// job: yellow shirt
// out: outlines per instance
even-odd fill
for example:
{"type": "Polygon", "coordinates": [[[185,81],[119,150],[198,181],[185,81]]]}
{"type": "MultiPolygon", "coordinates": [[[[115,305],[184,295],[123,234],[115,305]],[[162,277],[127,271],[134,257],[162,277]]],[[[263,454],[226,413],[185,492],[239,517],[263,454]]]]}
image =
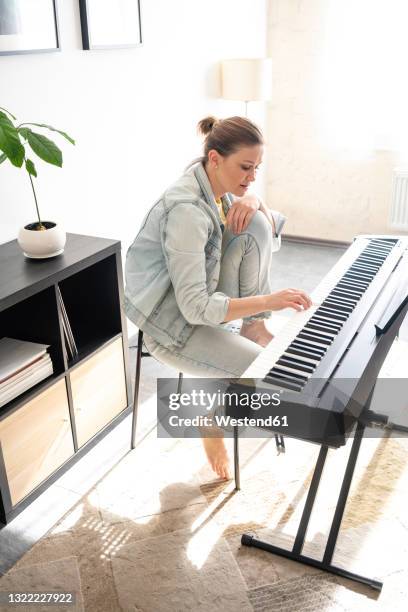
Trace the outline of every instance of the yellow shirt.
{"type": "Polygon", "coordinates": [[[221,198],[219,198],[215,200],[219,213],[222,225],[226,225],[226,218],[224,212],[221,198]]]}

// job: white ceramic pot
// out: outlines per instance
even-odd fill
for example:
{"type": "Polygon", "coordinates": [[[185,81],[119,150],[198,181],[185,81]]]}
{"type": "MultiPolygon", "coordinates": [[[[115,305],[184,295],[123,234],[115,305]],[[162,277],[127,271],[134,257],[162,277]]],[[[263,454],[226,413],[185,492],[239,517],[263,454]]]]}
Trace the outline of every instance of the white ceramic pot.
{"type": "Polygon", "coordinates": [[[43,230],[37,230],[38,222],[29,224],[19,230],[18,242],[26,257],[39,259],[57,256],[63,252],[66,240],[66,233],[60,226],[53,222],[47,221],[42,221],[42,225],[47,229],[43,230]]]}

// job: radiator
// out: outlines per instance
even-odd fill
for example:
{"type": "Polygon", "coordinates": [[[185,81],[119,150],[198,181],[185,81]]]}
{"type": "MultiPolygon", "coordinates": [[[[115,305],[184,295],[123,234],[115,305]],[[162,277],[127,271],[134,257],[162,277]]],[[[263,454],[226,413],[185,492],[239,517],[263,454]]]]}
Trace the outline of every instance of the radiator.
{"type": "Polygon", "coordinates": [[[392,191],[391,210],[389,224],[391,228],[399,230],[408,231],[408,170],[395,169],[393,173],[392,191]]]}

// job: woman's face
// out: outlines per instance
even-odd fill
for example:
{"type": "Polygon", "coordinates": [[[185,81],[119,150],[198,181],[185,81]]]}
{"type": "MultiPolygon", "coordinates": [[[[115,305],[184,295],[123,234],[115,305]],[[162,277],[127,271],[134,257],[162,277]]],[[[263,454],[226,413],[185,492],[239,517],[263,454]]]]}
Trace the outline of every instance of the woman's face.
{"type": "Polygon", "coordinates": [[[213,177],[216,179],[218,193],[223,193],[229,192],[237,196],[243,196],[246,192],[251,183],[255,180],[257,170],[262,160],[263,152],[263,145],[253,145],[255,146],[243,147],[228,156],[224,157],[214,150],[210,151],[208,155],[209,160],[214,169],[213,177]]]}

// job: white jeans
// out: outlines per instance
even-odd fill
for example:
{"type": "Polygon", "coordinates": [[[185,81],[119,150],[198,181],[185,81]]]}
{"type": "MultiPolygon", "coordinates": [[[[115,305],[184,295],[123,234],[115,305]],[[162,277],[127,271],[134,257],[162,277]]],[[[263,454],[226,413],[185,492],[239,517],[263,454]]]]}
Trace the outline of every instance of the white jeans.
{"type": "MultiPolygon", "coordinates": [[[[240,377],[261,351],[262,347],[248,339],[233,333],[222,326],[197,326],[183,347],[171,349],[164,347],[147,335],[144,335],[145,343],[149,353],[162,363],[190,375],[200,377],[240,377]]],[[[239,235],[235,235],[226,227],[223,234],[221,268],[217,290],[232,298],[246,297],[271,293],[271,279],[272,253],[280,248],[280,239],[274,236],[270,223],[262,212],[257,211],[246,230],[239,235]]],[[[270,313],[266,312],[245,319],[268,318],[270,313]]]]}

